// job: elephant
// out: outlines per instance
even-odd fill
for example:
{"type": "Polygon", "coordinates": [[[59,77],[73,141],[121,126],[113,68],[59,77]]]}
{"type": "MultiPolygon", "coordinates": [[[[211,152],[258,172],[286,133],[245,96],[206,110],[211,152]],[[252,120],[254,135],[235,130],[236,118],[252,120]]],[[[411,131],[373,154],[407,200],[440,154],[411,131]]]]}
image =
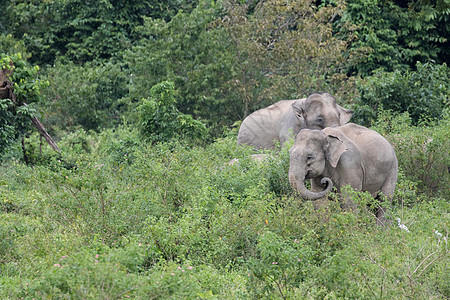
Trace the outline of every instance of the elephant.
{"type": "Polygon", "coordinates": [[[335,98],[331,95],[327,93],[313,93],[309,97],[295,100],[282,100],[265,108],[260,109],[252,113],[243,120],[238,133],[237,141],[239,145],[245,144],[252,146],[257,149],[275,149],[276,141],[280,141],[281,147],[290,137],[294,137],[302,128],[320,129],[343,125],[347,123],[353,114],[353,111],[337,105],[335,98]]]}
{"type": "MultiPolygon", "coordinates": [[[[378,198],[382,195],[391,201],[396,187],[398,171],[398,162],[393,148],[389,142],[377,132],[353,123],[349,123],[342,126],[326,128],[322,130],[316,130],[304,129],[299,132],[293,145],[289,150],[290,158],[289,181],[293,189],[298,191],[301,197],[312,200],[317,200],[327,195],[335,185],[339,194],[342,207],[348,210],[356,210],[356,206],[348,195],[344,195],[341,188],[348,185],[357,190],[370,192],[373,198],[378,198]],[[304,179],[311,179],[311,191],[305,188],[304,179]]],[[[380,206],[376,210],[377,223],[385,224],[385,209],[380,206]]]]}

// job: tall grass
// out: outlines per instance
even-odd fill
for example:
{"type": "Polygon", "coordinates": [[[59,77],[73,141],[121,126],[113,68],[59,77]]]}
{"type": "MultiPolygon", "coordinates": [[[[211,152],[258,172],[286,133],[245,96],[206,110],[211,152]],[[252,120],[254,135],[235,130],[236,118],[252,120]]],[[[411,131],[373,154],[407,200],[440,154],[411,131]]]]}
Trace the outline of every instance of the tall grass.
{"type": "Polygon", "coordinates": [[[250,299],[337,299],[346,298],[369,299],[443,299],[450,294],[448,239],[449,226],[448,175],[445,171],[448,166],[448,120],[433,127],[422,128],[410,126],[400,118],[386,114],[376,128],[394,144],[400,164],[401,171],[393,206],[389,208],[388,217],[393,222],[388,229],[377,226],[372,212],[364,207],[373,200],[365,193],[355,192],[354,198],[361,208],[357,214],[343,213],[334,197],[322,211],[315,210],[312,203],[303,201],[292,194],[287,181],[288,149],[283,149],[264,162],[258,163],[247,157],[254,152],[251,148],[237,147],[234,136],[222,138],[205,147],[192,147],[179,142],[151,146],[140,142],[136,131],[126,127],[95,133],[80,132],[65,137],[60,143],[64,157],[53,157],[49,149],[35,155],[41,163],[30,167],[12,159],[1,166],[0,191],[0,299],[58,299],[62,298],[81,299],[250,299]],[[409,228],[409,232],[398,227],[396,217],[409,228]],[[240,158],[239,164],[227,165],[232,158],[240,158]]]}

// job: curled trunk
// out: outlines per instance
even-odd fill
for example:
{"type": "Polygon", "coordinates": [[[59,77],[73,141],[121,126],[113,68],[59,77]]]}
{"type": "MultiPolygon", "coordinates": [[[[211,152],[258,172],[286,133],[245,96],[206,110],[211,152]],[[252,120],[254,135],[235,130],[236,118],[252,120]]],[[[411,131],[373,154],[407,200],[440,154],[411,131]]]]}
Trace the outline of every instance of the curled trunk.
{"type": "Polygon", "coordinates": [[[326,184],[326,189],[320,192],[312,192],[307,189],[304,184],[304,180],[305,179],[296,181],[296,188],[301,197],[304,198],[311,200],[316,200],[326,196],[332,189],[333,188],[333,184],[330,178],[326,177],[324,177],[321,181],[322,184],[326,184]]]}

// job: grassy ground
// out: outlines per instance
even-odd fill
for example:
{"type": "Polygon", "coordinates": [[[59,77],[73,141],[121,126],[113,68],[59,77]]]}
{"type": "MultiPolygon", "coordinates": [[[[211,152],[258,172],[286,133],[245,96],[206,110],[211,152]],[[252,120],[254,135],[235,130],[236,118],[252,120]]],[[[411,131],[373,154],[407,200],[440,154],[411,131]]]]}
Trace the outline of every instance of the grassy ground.
{"type": "Polygon", "coordinates": [[[388,213],[392,224],[387,229],[377,226],[370,206],[372,199],[364,193],[354,193],[360,208],[357,214],[342,212],[337,201],[331,200],[325,210],[315,211],[312,203],[303,201],[293,194],[287,182],[288,153],[286,148],[266,163],[258,164],[246,158],[252,150],[237,146],[233,137],[225,138],[203,147],[193,147],[175,143],[151,146],[140,143],[135,131],[124,128],[99,134],[75,133],[62,140],[59,145],[65,153],[62,159],[43,154],[36,166],[27,166],[12,159],[0,167],[0,299],[7,299],[240,299],[259,298],[282,299],[447,299],[450,295],[448,240],[449,224],[448,173],[442,172],[448,159],[448,134],[443,126],[428,132],[411,128],[396,132],[395,126],[384,132],[395,146],[401,167],[396,195],[388,213]],[[240,164],[229,166],[224,163],[235,157],[242,158],[240,164]],[[427,134],[435,134],[427,145],[420,138],[427,134]],[[396,218],[409,228],[407,232],[399,227],[396,218]],[[426,162],[432,165],[431,171],[421,167],[426,162]]]}

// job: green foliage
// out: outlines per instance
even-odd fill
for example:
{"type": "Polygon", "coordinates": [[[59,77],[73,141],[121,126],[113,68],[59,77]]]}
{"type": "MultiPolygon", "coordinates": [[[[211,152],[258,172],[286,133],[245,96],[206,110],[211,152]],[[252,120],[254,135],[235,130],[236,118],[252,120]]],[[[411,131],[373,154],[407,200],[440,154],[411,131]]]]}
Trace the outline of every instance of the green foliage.
{"type": "Polygon", "coordinates": [[[175,105],[175,88],[172,82],[165,81],[152,87],[150,91],[151,98],[143,99],[143,102],[137,109],[139,113],[139,126],[142,136],[147,140],[154,142],[158,142],[169,141],[175,138],[185,138],[192,141],[205,139],[207,132],[207,128],[201,121],[195,120],[190,115],[186,115],[179,112],[175,105]]]}
{"type": "Polygon", "coordinates": [[[223,125],[230,125],[237,119],[241,119],[257,108],[281,99],[300,97],[313,91],[324,90],[335,92],[342,98],[354,95],[354,78],[349,78],[342,71],[343,65],[352,64],[355,57],[349,58],[342,55],[346,48],[347,43],[332,36],[330,19],[342,12],[342,7],[326,7],[319,9],[309,2],[295,1],[286,6],[276,1],[272,1],[254,6],[254,3],[238,3],[227,1],[217,4],[204,2],[200,3],[190,14],[180,13],[168,22],[157,19],[145,19],[145,24],[137,29],[145,38],[124,55],[133,76],[133,84],[130,90],[130,99],[139,99],[147,96],[149,88],[162,80],[173,81],[180,92],[178,100],[180,110],[208,121],[215,137],[223,125]],[[250,12],[252,5],[254,10],[250,12]]]}
{"type": "Polygon", "coordinates": [[[292,146],[294,142],[293,137],[291,139],[285,142],[284,146],[280,150],[276,157],[268,160],[268,174],[269,186],[271,190],[279,196],[292,194],[293,191],[290,185],[288,177],[289,173],[290,162],[289,158],[290,158],[289,150],[292,146]]]}
{"type": "MultiPolygon", "coordinates": [[[[322,297],[333,295],[337,298],[376,298],[385,297],[393,299],[404,298],[427,298],[433,295],[437,296],[448,288],[441,284],[437,290],[429,285],[427,276],[436,277],[441,279],[449,277],[441,272],[441,266],[448,264],[448,248],[443,239],[434,234],[436,226],[447,229],[446,221],[435,219],[413,226],[409,223],[412,216],[404,214],[402,220],[409,228],[409,233],[401,229],[395,223],[389,230],[391,234],[385,234],[379,229],[376,233],[365,230],[361,223],[343,227],[347,227],[349,235],[343,237],[346,241],[335,254],[324,262],[325,267],[317,268],[313,271],[317,280],[314,284],[325,287],[326,293],[321,293],[322,297]],[[440,262],[433,265],[433,260],[440,262]]],[[[431,208],[426,204],[417,206],[411,213],[418,217],[431,208]]],[[[342,225],[332,219],[331,223],[342,230],[342,225]]]]}
{"type": "Polygon", "coordinates": [[[412,1],[400,2],[377,0],[353,0],[348,2],[342,18],[336,20],[336,30],[344,36],[356,35],[357,39],[350,45],[350,49],[357,52],[361,51],[368,54],[367,59],[359,61],[350,71],[355,72],[362,76],[370,76],[374,70],[381,68],[385,72],[404,71],[414,68],[417,61],[427,61],[434,60],[440,64],[448,61],[448,40],[450,7],[447,1],[412,1]],[[349,27],[344,24],[349,22],[354,27],[349,27]]]}
{"type": "Polygon", "coordinates": [[[16,133],[14,124],[15,118],[11,109],[13,105],[12,101],[8,99],[2,99],[0,102],[0,153],[4,153],[5,149],[10,146],[13,142],[16,133]]]}
{"type": "Polygon", "coordinates": [[[309,244],[295,238],[291,243],[282,237],[268,230],[260,235],[258,242],[258,255],[249,259],[248,266],[252,277],[261,282],[265,283],[261,291],[256,290],[256,295],[275,295],[279,294],[284,299],[290,295],[294,289],[300,285],[310,271],[311,261],[314,260],[314,250],[309,244]]]}
{"type": "Polygon", "coordinates": [[[31,122],[30,117],[34,115],[36,111],[33,105],[41,100],[41,90],[49,85],[47,81],[43,81],[38,78],[38,66],[30,67],[20,53],[9,55],[2,53],[0,57],[0,69],[2,73],[7,74],[7,78],[11,83],[12,90],[15,96],[13,99],[0,99],[0,157],[3,155],[8,147],[30,130],[31,122]],[[32,105],[31,106],[25,105],[25,102],[32,105]]]}
{"type": "MultiPolygon", "coordinates": [[[[359,0],[346,3],[339,1],[237,1],[162,1],[156,0],[119,2],[115,1],[103,1],[87,4],[80,0],[24,1],[7,1],[2,4],[3,18],[0,25],[6,33],[0,39],[0,44],[5,53],[26,49],[31,61],[45,66],[52,88],[45,91],[46,100],[41,110],[50,125],[50,131],[81,125],[85,130],[109,127],[124,119],[131,123],[135,121],[135,109],[140,99],[148,98],[150,88],[162,81],[173,81],[178,90],[177,101],[179,110],[208,124],[214,137],[218,137],[224,125],[228,126],[257,109],[281,99],[299,98],[313,91],[326,91],[334,94],[341,103],[351,104],[357,93],[355,83],[358,76],[368,77],[376,69],[402,72],[415,67],[417,60],[426,62],[433,58],[439,65],[449,58],[447,43],[449,10],[447,2],[413,1],[409,4],[392,2],[359,0]]],[[[417,114],[435,113],[437,108],[433,107],[427,111],[421,110],[417,114]]],[[[192,123],[188,116],[183,122],[192,123]]]]}
{"type": "Polygon", "coordinates": [[[230,80],[233,73],[233,55],[230,51],[230,45],[224,31],[214,25],[219,9],[218,5],[203,0],[191,13],[180,12],[169,21],[158,19],[145,18],[144,26],[136,28],[139,33],[144,36],[137,45],[125,53],[124,58],[129,67],[133,82],[130,86],[130,93],[129,98],[134,99],[147,98],[150,88],[164,80],[173,82],[179,91],[177,100],[180,111],[208,121],[209,126],[214,130],[216,137],[223,126],[231,124],[237,119],[233,114],[239,107],[238,99],[229,96],[223,89],[224,83],[230,80]]]}
{"type": "Polygon", "coordinates": [[[120,120],[120,113],[127,109],[126,104],[120,101],[128,92],[128,78],[120,64],[114,64],[110,62],[97,64],[93,63],[87,63],[83,65],[76,65],[72,63],[58,63],[53,67],[46,70],[46,78],[50,83],[49,87],[42,91],[43,96],[46,100],[42,108],[48,129],[57,131],[58,129],[67,130],[71,130],[80,126],[86,130],[98,130],[116,125],[120,120]]]}
{"type": "MultiPolygon", "coordinates": [[[[149,144],[140,141],[137,129],[122,126],[98,133],[79,130],[61,140],[62,158],[75,163],[75,168],[65,168],[65,161],[52,160],[50,164],[32,167],[13,161],[1,166],[0,195],[0,298],[44,297],[63,298],[128,298],[230,298],[238,299],[261,298],[419,298],[444,297],[448,291],[448,248],[444,238],[448,239],[448,202],[446,198],[434,199],[424,194],[421,186],[408,175],[401,173],[393,206],[388,209],[388,218],[393,222],[389,228],[379,228],[369,206],[375,202],[369,194],[347,190],[360,209],[355,213],[343,212],[334,196],[317,211],[311,203],[294,197],[285,190],[285,152],[258,163],[247,156],[255,152],[250,148],[237,146],[235,138],[225,137],[205,147],[187,147],[180,142],[149,144]],[[397,217],[410,229],[408,233],[397,226],[397,217]],[[236,157],[240,161],[231,166],[227,162],[236,157]]],[[[401,120],[380,123],[393,131],[392,136],[403,132],[401,120]]],[[[402,150],[396,149],[398,156],[402,156],[402,150]]]]}
{"type": "Polygon", "coordinates": [[[134,163],[137,157],[139,149],[141,148],[140,137],[137,128],[130,129],[128,126],[120,126],[113,129],[103,130],[99,137],[99,139],[97,151],[101,157],[107,157],[109,165],[119,167],[123,164],[127,164],[134,163]]]}
{"type": "Polygon", "coordinates": [[[450,133],[448,129],[450,120],[448,111],[443,112],[443,118],[433,126],[423,126],[425,125],[411,126],[411,120],[406,113],[397,117],[388,111],[382,111],[379,115],[377,125],[373,128],[382,134],[393,144],[399,163],[400,168],[408,178],[417,183],[420,191],[430,195],[446,197],[450,196],[448,187],[450,183],[450,174],[447,169],[450,164],[450,157],[444,153],[450,152],[450,133]]]}
{"type": "MultiPolygon", "coordinates": [[[[14,39],[12,35],[11,34],[7,34],[1,33],[0,36],[0,48],[4,54],[11,55],[13,55],[17,53],[22,53],[22,55],[28,58],[29,56],[26,51],[26,48],[23,41],[14,39]]],[[[0,30],[1,28],[1,21],[0,23],[0,30]]],[[[1,32],[5,32],[2,29],[1,32]]]]}
{"type": "Polygon", "coordinates": [[[30,67],[20,53],[16,53],[11,55],[2,54],[0,58],[0,68],[3,70],[10,70],[11,74],[7,78],[14,83],[13,88],[14,93],[20,106],[25,100],[29,103],[39,102],[40,98],[40,90],[44,87],[48,85],[48,82],[39,80],[38,75],[39,67],[37,66],[30,67]]]}
{"type": "Polygon", "coordinates": [[[82,0],[24,1],[7,1],[2,15],[3,19],[2,26],[15,37],[25,41],[29,52],[32,54],[32,62],[42,64],[52,64],[56,57],[63,57],[74,62],[83,63],[88,61],[108,59],[112,57],[117,57],[121,51],[128,48],[139,36],[135,36],[135,27],[141,25],[143,16],[169,19],[180,9],[191,10],[196,1],[181,1],[177,0],[165,1],[154,0],[140,1],[101,1],[87,4],[82,0]]]}
{"type": "Polygon", "coordinates": [[[81,0],[0,1],[0,29],[7,34],[0,36],[2,67],[15,60],[18,101],[36,104],[22,107],[7,99],[0,101],[0,148],[11,144],[22,130],[18,118],[41,112],[39,116],[58,143],[62,154],[56,154],[35,134],[28,134],[28,153],[34,166],[26,165],[15,158],[21,147],[10,148],[0,167],[0,299],[85,299],[417,299],[446,298],[450,291],[448,239],[449,235],[449,160],[448,67],[444,64],[448,13],[446,2],[413,1],[407,2],[365,1],[218,1],[140,1],[103,1],[87,4],[81,0]],[[390,226],[383,228],[376,224],[374,206],[380,204],[368,194],[345,188],[359,209],[352,213],[341,210],[338,194],[314,203],[297,198],[290,187],[288,177],[290,141],[283,149],[262,153],[236,144],[238,119],[257,108],[283,98],[297,98],[315,89],[334,93],[340,102],[351,104],[358,75],[366,78],[359,82],[354,122],[371,125],[394,145],[401,169],[392,205],[384,201],[390,226]],[[42,72],[51,85],[43,89],[38,69],[30,67],[17,53],[26,49],[32,60],[49,63],[42,72]],[[438,62],[417,63],[417,71],[406,71],[419,59],[425,62],[431,57],[438,62]],[[267,155],[261,162],[253,160],[252,154],[267,155]],[[208,129],[216,139],[206,144],[208,129]],[[385,71],[367,77],[380,67],[385,71]]]}
{"type": "Polygon", "coordinates": [[[333,35],[332,28],[332,21],[344,12],[344,7],[341,2],[337,6],[329,5],[316,6],[316,1],[264,1],[260,2],[248,1],[224,1],[226,17],[222,19],[221,25],[226,31],[233,46],[235,65],[233,79],[227,82],[226,89],[238,94],[242,107],[241,118],[256,109],[282,99],[291,99],[300,98],[316,91],[328,91],[345,101],[354,94],[354,78],[350,78],[343,70],[361,57],[358,53],[348,53],[347,45],[352,40],[351,36],[340,39],[333,35]]]}
{"type": "Polygon", "coordinates": [[[450,102],[449,98],[450,92],[450,70],[446,64],[438,65],[430,62],[424,64],[417,62],[417,71],[411,71],[403,72],[397,71],[389,73],[380,71],[362,81],[358,84],[359,96],[355,101],[355,114],[352,119],[354,122],[368,126],[372,125],[376,117],[377,110],[381,108],[398,113],[408,112],[412,119],[413,124],[424,123],[431,121],[440,120],[443,116],[444,108],[449,106],[450,102]]]}

